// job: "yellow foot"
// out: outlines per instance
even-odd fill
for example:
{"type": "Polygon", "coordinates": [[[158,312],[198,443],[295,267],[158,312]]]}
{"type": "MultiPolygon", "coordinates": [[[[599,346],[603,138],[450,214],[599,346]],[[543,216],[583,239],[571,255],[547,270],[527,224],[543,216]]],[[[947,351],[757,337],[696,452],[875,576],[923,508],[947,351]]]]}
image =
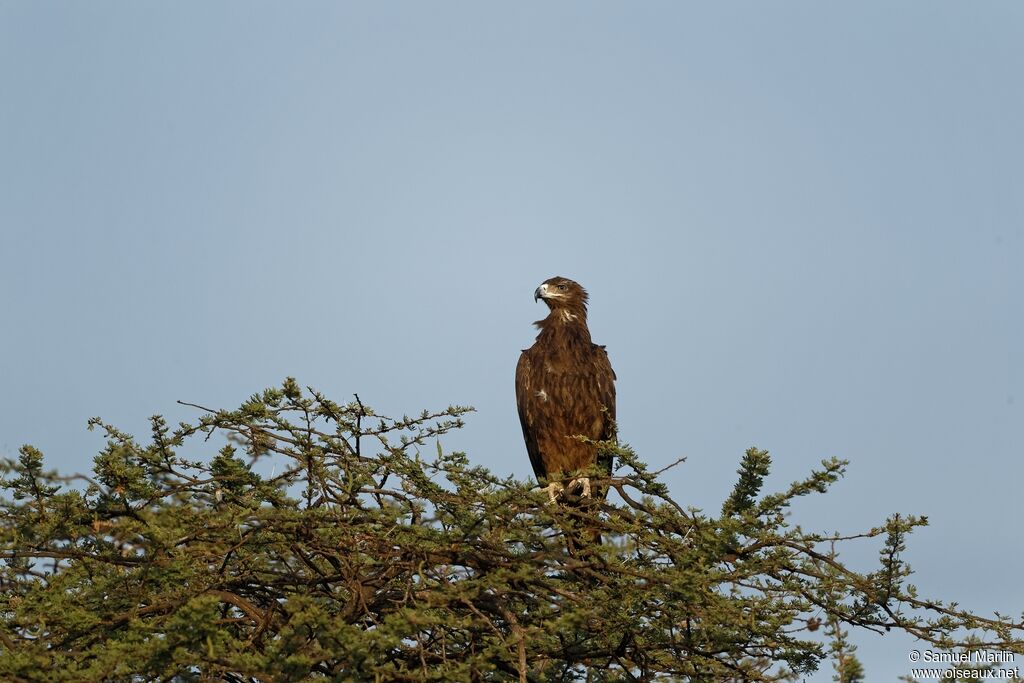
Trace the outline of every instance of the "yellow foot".
{"type": "Polygon", "coordinates": [[[571,490],[578,485],[582,488],[581,497],[587,498],[591,497],[591,485],[588,477],[580,477],[570,481],[568,485],[568,489],[571,490]]]}
{"type": "Polygon", "coordinates": [[[557,503],[557,499],[564,489],[559,482],[551,482],[548,486],[542,489],[548,493],[549,500],[548,504],[553,505],[557,503]]]}

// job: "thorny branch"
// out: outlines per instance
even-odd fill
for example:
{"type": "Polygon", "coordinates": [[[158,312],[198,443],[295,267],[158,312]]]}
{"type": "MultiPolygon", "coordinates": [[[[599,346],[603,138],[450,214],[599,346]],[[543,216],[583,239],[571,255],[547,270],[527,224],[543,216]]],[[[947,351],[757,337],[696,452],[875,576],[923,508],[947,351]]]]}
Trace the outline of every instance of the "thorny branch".
{"type": "Polygon", "coordinates": [[[0,506],[0,677],[19,681],[38,669],[107,677],[113,672],[170,679],[189,671],[237,681],[295,680],[295,674],[385,680],[655,680],[775,681],[817,669],[826,651],[811,625],[825,620],[867,629],[898,629],[945,647],[966,642],[967,633],[988,635],[984,644],[1021,652],[1022,620],[1004,616],[980,617],[954,604],[919,598],[900,557],[905,537],[927,520],[897,515],[868,532],[825,535],[790,527],[783,511],[796,496],[823,491],[842,474],[843,462],[833,461],[781,494],[763,495],[759,486],[770,460],[764,451],[747,451],[736,488],[718,518],[679,505],[657,478],[684,458],[650,473],[628,446],[602,442],[621,465],[614,476],[593,477],[594,485],[617,492],[617,499],[576,506],[570,498],[555,506],[530,483],[499,477],[440,447],[439,438],[462,425],[463,406],[395,419],[379,416],[359,399],[340,405],[290,380],[228,412],[179,401],[202,412],[197,422],[171,430],[156,417],[149,446],[100,422],[109,440],[82,488],[61,490],[71,479],[43,471],[34,450],[3,465],[4,485],[14,497],[0,506]],[[832,548],[839,542],[884,537],[879,570],[861,574],[842,563],[832,548]],[[582,527],[599,529],[606,543],[567,554],[565,541],[582,527]],[[54,559],[53,570],[40,571],[35,563],[54,559]],[[226,444],[211,454],[215,432],[226,444]],[[435,444],[437,457],[423,457],[435,444]]]}

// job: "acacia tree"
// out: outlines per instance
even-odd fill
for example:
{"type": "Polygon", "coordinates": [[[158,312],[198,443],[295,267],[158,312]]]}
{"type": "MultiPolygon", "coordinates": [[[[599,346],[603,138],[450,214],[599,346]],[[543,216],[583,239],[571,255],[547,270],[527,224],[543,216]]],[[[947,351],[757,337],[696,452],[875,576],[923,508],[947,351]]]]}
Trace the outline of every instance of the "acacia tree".
{"type": "Polygon", "coordinates": [[[717,517],[681,507],[627,445],[600,443],[615,455],[618,470],[603,482],[618,494],[596,506],[553,505],[528,483],[494,475],[459,453],[444,452],[437,437],[463,425],[464,406],[402,419],[380,416],[358,399],[341,405],[290,379],[230,411],[201,408],[196,422],[171,428],[157,415],[146,445],[96,418],[89,423],[108,437],[90,475],[62,477],[44,468],[42,454],[28,445],[2,465],[7,495],[0,512],[0,680],[158,680],[295,681],[299,680],[520,681],[613,680],[782,681],[817,670],[828,654],[827,632],[851,682],[864,674],[843,643],[844,629],[902,630],[939,647],[954,648],[970,632],[976,645],[1020,651],[1022,622],[1002,615],[984,619],[950,604],[918,597],[901,556],[907,535],[926,519],[894,515],[868,531],[836,537],[790,525],[785,510],[796,497],[825,491],[843,474],[846,462],[832,459],[782,492],[765,494],[761,485],[770,465],[769,453],[752,447],[741,459],[738,479],[717,517]],[[840,561],[839,547],[855,538],[879,538],[879,565],[873,572],[858,573],[840,561]],[[606,542],[568,554],[565,539],[583,528],[599,530],[606,542]]]}

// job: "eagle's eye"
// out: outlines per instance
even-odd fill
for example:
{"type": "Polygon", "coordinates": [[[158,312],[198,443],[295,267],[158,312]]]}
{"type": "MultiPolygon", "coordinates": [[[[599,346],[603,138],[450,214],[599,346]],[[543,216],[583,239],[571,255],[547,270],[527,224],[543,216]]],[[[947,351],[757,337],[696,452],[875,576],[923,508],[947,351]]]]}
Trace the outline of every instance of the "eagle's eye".
{"type": "Polygon", "coordinates": [[[567,286],[564,284],[559,284],[558,287],[559,290],[563,291],[567,290],[567,286]]]}

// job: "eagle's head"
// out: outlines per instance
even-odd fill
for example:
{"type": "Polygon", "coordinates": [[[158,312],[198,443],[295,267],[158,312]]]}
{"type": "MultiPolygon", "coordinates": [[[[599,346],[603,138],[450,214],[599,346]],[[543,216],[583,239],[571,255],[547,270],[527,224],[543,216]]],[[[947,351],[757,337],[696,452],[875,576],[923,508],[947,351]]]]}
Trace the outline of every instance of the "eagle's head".
{"type": "Polygon", "coordinates": [[[559,276],[555,276],[542,283],[535,291],[535,300],[542,299],[552,311],[562,309],[567,311],[580,310],[585,312],[588,295],[582,286],[572,280],[559,276]]]}

